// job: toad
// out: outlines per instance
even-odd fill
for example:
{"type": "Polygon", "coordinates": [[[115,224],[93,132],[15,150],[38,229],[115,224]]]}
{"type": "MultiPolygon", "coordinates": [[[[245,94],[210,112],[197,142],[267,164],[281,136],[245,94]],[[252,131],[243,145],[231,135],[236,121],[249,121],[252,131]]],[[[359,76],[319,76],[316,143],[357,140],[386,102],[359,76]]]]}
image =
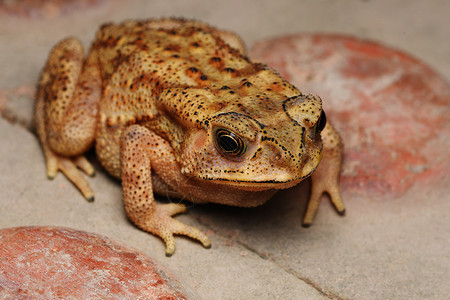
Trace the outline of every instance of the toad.
{"type": "Polygon", "coordinates": [[[155,201],[155,193],[198,203],[214,203],[244,207],[258,206],[266,202],[279,190],[293,187],[310,175],[312,184],[310,198],[303,220],[305,227],[312,223],[322,194],[326,192],[339,213],[343,214],[345,210],[339,191],[339,179],[342,151],[340,136],[327,120],[319,96],[302,93],[267,65],[252,62],[246,55],[244,45],[239,37],[227,31],[221,31],[201,22],[178,19],[161,19],[145,21],[129,21],[119,24],[106,24],[101,27],[86,57],[80,42],[74,38],[67,38],[54,47],[42,72],[38,87],[35,109],[36,128],[46,158],[47,176],[53,179],[59,170],[79,189],[86,199],[93,201],[94,194],[80,171],[93,175],[95,170],[83,154],[94,146],[99,161],[110,174],[121,180],[125,210],[129,219],[138,227],[163,239],[168,257],[175,251],[174,234],[185,235],[201,242],[204,247],[210,247],[210,240],[204,233],[173,218],[175,214],[185,212],[185,205],[178,203],[160,203],[155,201]]]}

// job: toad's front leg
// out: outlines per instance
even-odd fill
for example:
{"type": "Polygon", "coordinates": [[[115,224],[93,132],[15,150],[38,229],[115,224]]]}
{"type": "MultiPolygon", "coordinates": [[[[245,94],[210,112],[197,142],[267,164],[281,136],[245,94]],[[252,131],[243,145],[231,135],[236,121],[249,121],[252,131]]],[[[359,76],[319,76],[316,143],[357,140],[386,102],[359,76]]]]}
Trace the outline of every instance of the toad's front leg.
{"type": "Polygon", "coordinates": [[[162,238],[166,245],[166,255],[171,256],[175,250],[175,245],[174,234],[179,234],[188,236],[201,242],[204,247],[210,247],[210,240],[206,235],[196,228],[184,224],[179,221],[172,218],[173,215],[180,213],[185,212],[186,208],[183,204],[174,204],[176,203],[163,204],[157,203],[154,198],[151,174],[153,170],[158,170],[158,174],[162,178],[171,178],[172,183],[185,180],[180,172],[180,169],[176,161],[169,143],[151,131],[143,127],[137,125],[133,125],[126,129],[122,135],[121,142],[121,173],[123,193],[125,209],[129,218],[135,225],[144,230],[162,238]]]}
{"type": "Polygon", "coordinates": [[[306,227],[310,226],[312,223],[318,208],[322,194],[324,193],[328,193],[333,204],[340,215],[344,215],[345,209],[340,193],[339,180],[342,158],[342,144],[341,139],[338,133],[330,123],[327,123],[322,133],[323,147],[323,158],[318,167],[311,176],[311,193],[307,208],[303,220],[302,225],[306,227]]]}

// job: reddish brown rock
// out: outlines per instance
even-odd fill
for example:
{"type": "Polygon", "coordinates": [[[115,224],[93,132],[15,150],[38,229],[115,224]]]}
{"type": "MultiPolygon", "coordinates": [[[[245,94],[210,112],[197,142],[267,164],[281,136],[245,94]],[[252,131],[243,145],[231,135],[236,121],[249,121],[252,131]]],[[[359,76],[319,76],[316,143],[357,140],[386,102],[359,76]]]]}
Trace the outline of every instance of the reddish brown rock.
{"type": "Polygon", "coordinates": [[[0,230],[0,298],[67,299],[103,299],[107,298],[124,299],[187,299],[186,293],[179,283],[160,266],[151,259],[133,249],[127,248],[102,236],[64,228],[40,227],[20,227],[0,230]]]}
{"type": "Polygon", "coordinates": [[[9,0],[7,1],[0,1],[0,13],[4,13],[24,17],[51,18],[66,14],[66,13],[71,11],[85,9],[97,5],[104,0],[9,0]]]}
{"type": "Polygon", "coordinates": [[[341,179],[344,192],[361,192],[377,197],[384,194],[400,195],[417,182],[433,181],[448,175],[450,168],[450,86],[441,76],[421,62],[402,52],[376,43],[339,35],[299,34],[292,36],[260,42],[253,47],[250,57],[267,63],[276,69],[304,92],[317,94],[322,97],[328,117],[340,131],[345,144],[344,164],[341,179]]]}

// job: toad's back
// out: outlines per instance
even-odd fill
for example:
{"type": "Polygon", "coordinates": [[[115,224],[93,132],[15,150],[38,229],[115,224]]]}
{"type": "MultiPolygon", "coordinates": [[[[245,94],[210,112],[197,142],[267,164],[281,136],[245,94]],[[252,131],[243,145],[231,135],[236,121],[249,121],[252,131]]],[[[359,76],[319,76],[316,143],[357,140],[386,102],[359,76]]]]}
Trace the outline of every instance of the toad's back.
{"type": "Polygon", "coordinates": [[[150,71],[163,72],[164,82],[189,85],[194,86],[206,86],[212,81],[222,81],[224,76],[217,71],[222,71],[226,74],[252,65],[246,58],[239,54],[239,51],[232,48],[219,37],[220,32],[202,23],[191,21],[170,19],[166,20],[140,22],[132,21],[120,24],[107,24],[100,29],[92,49],[99,52],[100,68],[103,74],[103,80],[107,81],[124,60],[129,60],[131,56],[139,56],[142,65],[151,67],[150,71]],[[188,70],[191,66],[202,67],[202,73],[190,74],[188,70]]]}

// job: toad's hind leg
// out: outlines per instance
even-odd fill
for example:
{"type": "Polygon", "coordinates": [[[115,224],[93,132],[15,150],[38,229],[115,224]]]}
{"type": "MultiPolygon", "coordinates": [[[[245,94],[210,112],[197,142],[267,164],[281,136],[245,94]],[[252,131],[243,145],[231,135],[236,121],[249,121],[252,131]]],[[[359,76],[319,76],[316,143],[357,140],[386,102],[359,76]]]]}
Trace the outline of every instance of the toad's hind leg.
{"type": "Polygon", "coordinates": [[[91,53],[84,63],[83,49],[79,41],[73,38],[69,38],[57,44],[52,50],[40,78],[35,107],[35,115],[36,129],[43,148],[46,159],[48,178],[54,178],[59,170],[80,189],[86,199],[93,200],[94,195],[88,184],[78,170],[77,167],[89,175],[94,175],[94,169],[83,155],[92,145],[94,141],[101,85],[100,75],[97,64],[96,53],[91,53]]]}
{"type": "Polygon", "coordinates": [[[152,170],[158,170],[158,174],[165,181],[172,181],[168,184],[177,185],[184,185],[186,180],[182,175],[168,142],[146,128],[136,125],[132,125],[126,129],[122,135],[120,143],[121,149],[121,159],[122,185],[125,209],[129,218],[135,225],[144,230],[162,238],[166,245],[166,255],[171,256],[175,250],[174,234],[186,235],[201,242],[204,247],[210,247],[210,240],[205,234],[196,228],[184,224],[172,217],[173,215],[185,212],[186,208],[183,204],[177,204],[173,203],[163,204],[155,202],[152,180],[152,170]]]}
{"type": "Polygon", "coordinates": [[[328,193],[333,204],[339,214],[344,215],[345,211],[345,207],[341,197],[339,183],[339,177],[341,168],[342,154],[342,144],[341,139],[338,133],[330,123],[327,123],[322,133],[323,147],[323,158],[318,167],[311,176],[311,193],[307,208],[302,223],[305,228],[311,225],[318,209],[321,197],[324,192],[328,193]]]}

